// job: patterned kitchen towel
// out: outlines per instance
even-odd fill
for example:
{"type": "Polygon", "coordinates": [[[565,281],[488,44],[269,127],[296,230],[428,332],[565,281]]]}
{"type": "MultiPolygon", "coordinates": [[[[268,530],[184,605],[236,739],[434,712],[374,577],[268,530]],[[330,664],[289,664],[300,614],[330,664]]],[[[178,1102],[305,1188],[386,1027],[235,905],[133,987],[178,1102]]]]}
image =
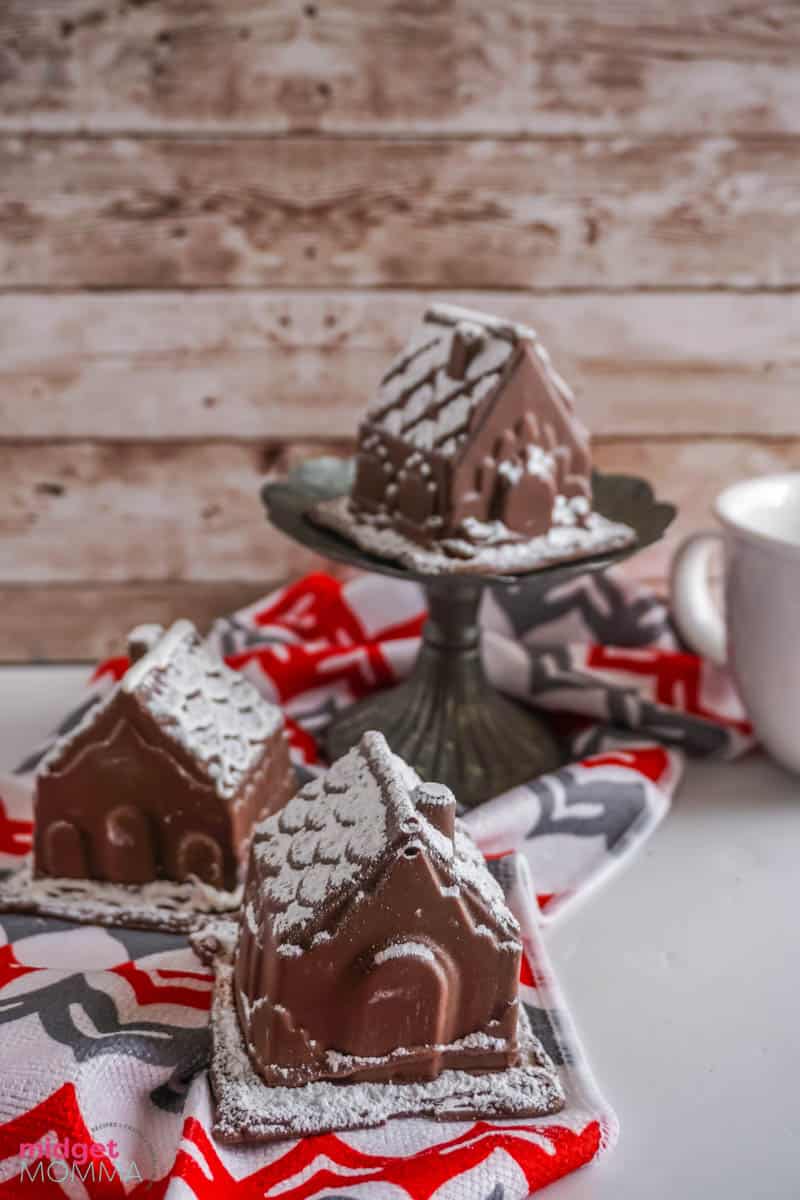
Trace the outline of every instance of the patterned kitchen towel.
{"type": "MultiPolygon", "coordinates": [[[[183,1198],[279,1195],[290,1200],[385,1200],[406,1195],[410,1200],[516,1200],[596,1157],[615,1137],[615,1120],[597,1092],[547,963],[536,924],[549,921],[625,861],[657,825],[668,807],[685,752],[731,756],[751,745],[750,729],[726,674],[679,649],[660,600],[609,575],[595,575],[553,589],[535,606],[506,591],[486,595],[482,615],[486,666],[492,681],[506,692],[569,717],[572,764],[494,799],[468,815],[469,824],[520,915],[527,941],[521,988],[535,1028],[559,1064],[569,1102],[557,1121],[435,1123],[397,1120],[381,1131],[310,1139],[276,1148],[224,1149],[210,1140],[210,1099],[204,1071],[211,980],[181,938],[121,930],[100,930],[33,918],[4,916],[0,968],[0,1196],[20,1196],[20,1144],[35,1146],[51,1133],[50,1149],[68,1160],[42,1159],[44,1178],[26,1176],[24,1196],[123,1196],[118,1172],[127,1165],[129,1194],[183,1198]],[[79,1158],[88,1139],[104,1145],[110,1178],[88,1177],[79,1158]],[[131,1162],[145,1179],[137,1186],[131,1162]]],[[[425,616],[423,595],[416,585],[365,576],[345,584],[318,573],[300,581],[214,626],[210,642],[285,710],[295,761],[302,772],[321,769],[316,738],[339,708],[406,675],[413,662],[425,616]]],[[[45,746],[26,758],[15,777],[0,783],[0,869],[10,869],[30,848],[31,779],[45,746]]],[[[114,658],[97,669],[84,703],[61,723],[62,734],[121,676],[127,662],[114,658]]]]}
{"type": "Polygon", "coordinates": [[[550,1118],[438,1123],[419,1119],[396,1120],[379,1129],[248,1148],[223,1146],[211,1138],[212,1100],[205,1070],[212,978],[177,935],[80,926],[31,916],[0,915],[0,1067],[0,1200],[53,1200],[58,1197],[122,1200],[124,1196],[154,1200],[270,1200],[519,1200],[610,1150],[616,1138],[616,1119],[599,1095],[550,970],[537,925],[524,860],[511,854],[494,871],[522,925],[524,948],[520,994],[533,1027],[558,1068],[567,1101],[563,1111],[550,1118]],[[96,1159],[85,1151],[93,1145],[100,1147],[96,1159]]]}
{"type": "MultiPolygon", "coordinates": [[[[731,757],[751,745],[749,726],[727,673],[678,647],[662,600],[610,573],[585,576],[553,589],[536,604],[505,589],[486,592],[482,612],[485,663],[491,682],[507,693],[568,718],[573,761],[558,771],[514,789],[473,811],[467,819],[482,849],[489,857],[520,850],[532,870],[543,921],[553,920],[624,861],[665,816],[686,753],[731,757]]],[[[295,763],[303,771],[321,767],[316,739],[336,712],[373,690],[404,678],[414,662],[425,617],[423,592],[416,584],[367,575],[344,584],[324,574],[313,574],[216,623],[209,642],[285,710],[295,763]]],[[[0,813],[0,871],[29,849],[30,776],[52,739],[21,763],[14,788],[5,788],[6,809],[0,813]]],[[[128,661],[118,657],[99,666],[83,704],[66,717],[57,733],[69,730],[124,672],[128,661]]]]}

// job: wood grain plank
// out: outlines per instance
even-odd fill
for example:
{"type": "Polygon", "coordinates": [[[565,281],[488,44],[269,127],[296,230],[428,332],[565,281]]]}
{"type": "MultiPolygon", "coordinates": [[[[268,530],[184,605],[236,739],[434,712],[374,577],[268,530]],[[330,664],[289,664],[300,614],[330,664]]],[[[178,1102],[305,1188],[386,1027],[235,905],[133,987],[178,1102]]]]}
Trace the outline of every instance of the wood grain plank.
{"type": "Polygon", "coordinates": [[[507,0],[489,6],[481,0],[454,0],[436,5],[383,0],[368,5],[354,0],[299,4],[291,0],[166,0],[156,5],[145,0],[7,0],[0,11],[0,75],[3,121],[7,128],[122,130],[163,128],[398,133],[407,131],[593,133],[644,132],[797,131],[800,127],[800,77],[795,67],[800,34],[800,8],[780,0],[744,5],[734,0],[693,0],[693,4],[665,5],[659,0],[618,0],[614,3],[507,0]]]}
{"type": "MultiPolygon", "coordinates": [[[[163,583],[106,585],[78,584],[44,588],[0,585],[0,608],[4,615],[0,628],[0,663],[95,662],[111,655],[121,653],[127,631],[145,620],[167,625],[180,617],[188,617],[203,631],[209,628],[214,619],[250,604],[271,590],[270,581],[265,578],[261,585],[250,583],[163,583]]],[[[644,581],[663,592],[663,580],[644,581]]],[[[326,570],[337,573],[336,564],[324,564],[326,570]]]]}
{"type": "MultiPolygon", "coordinates": [[[[246,439],[341,438],[351,434],[388,360],[413,330],[427,298],[400,292],[254,292],[157,293],[0,296],[0,437],[15,439],[246,439]]],[[[577,386],[580,410],[593,432],[604,436],[705,435],[800,436],[798,329],[800,325],[800,294],[583,294],[533,297],[520,294],[456,292],[446,298],[536,325],[562,372],[577,386]]]]}
{"type": "MultiPolygon", "coordinates": [[[[148,583],[218,583],[225,580],[256,586],[305,571],[318,561],[266,525],[257,494],[264,475],[265,455],[260,447],[226,443],[208,445],[84,444],[60,446],[0,446],[0,585],[64,585],[148,583]]],[[[712,499],[723,486],[741,477],[800,466],[800,438],[778,442],[733,438],[704,443],[691,439],[600,441],[595,446],[595,460],[602,469],[640,474],[651,480],[658,495],[679,505],[680,515],[664,542],[638,555],[631,568],[639,578],[663,577],[677,540],[690,530],[708,524],[712,499]]],[[[297,443],[281,449],[270,447],[266,461],[273,472],[320,452],[319,443],[297,443]]]]}
{"type": "Polygon", "coordinates": [[[194,444],[79,443],[68,445],[3,445],[0,449],[0,580],[4,584],[50,584],[154,582],[218,582],[232,579],[244,584],[270,583],[307,570],[314,557],[268,525],[259,500],[259,489],[268,473],[284,473],[299,452],[304,458],[319,451],[321,447],[225,444],[194,444]]]}
{"type": "Polygon", "coordinates": [[[60,138],[0,137],[0,283],[4,287],[96,287],[385,286],[459,288],[787,287],[800,284],[800,240],[795,235],[798,141],[782,138],[643,139],[528,141],[266,139],[60,138]]]}
{"type": "Polygon", "coordinates": [[[215,618],[247,605],[283,581],[266,577],[259,583],[222,582],[200,583],[166,582],[98,585],[85,583],[58,586],[0,585],[0,606],[4,615],[0,630],[0,662],[73,661],[92,661],[124,652],[125,633],[139,622],[151,621],[167,625],[181,617],[188,617],[202,630],[208,629],[215,618]]]}

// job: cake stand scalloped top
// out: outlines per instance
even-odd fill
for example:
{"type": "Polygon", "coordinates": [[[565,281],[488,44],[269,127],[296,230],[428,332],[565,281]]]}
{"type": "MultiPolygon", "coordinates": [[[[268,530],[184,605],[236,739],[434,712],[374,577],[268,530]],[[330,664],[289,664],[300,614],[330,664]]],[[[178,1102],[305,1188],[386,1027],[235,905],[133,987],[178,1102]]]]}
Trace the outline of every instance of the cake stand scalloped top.
{"type": "MultiPolygon", "coordinates": [[[[284,480],[266,482],[261,493],[270,521],[283,533],[325,557],[365,570],[431,585],[444,583],[453,577],[445,573],[427,574],[361,550],[342,536],[314,523],[307,513],[317,502],[349,493],[354,473],[354,460],[326,456],[307,461],[294,468],[284,480]]],[[[501,587],[549,588],[581,574],[603,570],[625,560],[659,539],[674,518],[676,510],[672,503],[656,500],[649,482],[639,477],[593,471],[594,509],[611,520],[625,523],[635,530],[637,538],[633,545],[587,557],[514,575],[480,574],[458,577],[461,587],[470,583],[501,587]]]]}

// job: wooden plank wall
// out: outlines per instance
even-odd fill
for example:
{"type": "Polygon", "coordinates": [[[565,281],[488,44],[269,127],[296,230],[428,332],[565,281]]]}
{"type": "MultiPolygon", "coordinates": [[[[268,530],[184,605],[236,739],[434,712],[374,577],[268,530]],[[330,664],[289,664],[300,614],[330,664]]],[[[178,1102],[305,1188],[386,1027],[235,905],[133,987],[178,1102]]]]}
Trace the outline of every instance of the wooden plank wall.
{"type": "Polygon", "coordinates": [[[256,494],[263,475],[322,449],[341,454],[388,355],[403,342],[430,293],[534,322],[577,387],[602,467],[645,472],[682,510],[672,538],[634,563],[642,578],[662,577],[675,536],[706,521],[710,497],[729,479],[800,462],[800,272],[798,135],[800,131],[800,5],[772,0],[497,0],[6,0],[0,8],[0,621],[0,659],[73,658],[104,653],[132,621],[188,613],[203,622],[312,564],[306,554],[266,528],[256,494]]]}

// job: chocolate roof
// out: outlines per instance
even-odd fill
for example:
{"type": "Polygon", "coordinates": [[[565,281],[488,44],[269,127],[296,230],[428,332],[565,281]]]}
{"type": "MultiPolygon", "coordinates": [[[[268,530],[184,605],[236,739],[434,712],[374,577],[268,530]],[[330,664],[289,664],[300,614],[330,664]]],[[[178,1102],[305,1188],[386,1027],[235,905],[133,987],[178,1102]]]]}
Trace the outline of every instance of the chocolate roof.
{"type": "Polygon", "coordinates": [[[391,365],[366,416],[367,424],[400,438],[420,450],[433,451],[446,456],[455,456],[470,437],[478,415],[491,399],[521,345],[528,346],[547,382],[572,405],[572,393],[556,371],[532,328],[459,307],[441,304],[428,308],[422,328],[391,365]]]}
{"type": "MultiPolygon", "coordinates": [[[[382,875],[398,855],[424,850],[437,869],[447,896],[462,894],[480,908],[492,929],[508,939],[517,939],[519,929],[473,840],[457,822],[452,838],[429,819],[439,805],[455,806],[453,794],[440,785],[423,783],[413,770],[391,752],[382,734],[368,731],[358,744],[332,766],[325,776],[306,784],[283,809],[256,826],[252,849],[261,870],[263,907],[270,913],[275,942],[287,947],[324,932],[348,904],[382,875]]],[[[245,918],[257,924],[255,914],[248,911],[245,918]]]]}
{"type": "Polygon", "coordinates": [[[41,769],[53,770],[62,762],[77,739],[83,737],[115,701],[127,695],[159,724],[163,732],[191,755],[221,798],[231,800],[250,770],[260,761],[266,743],[283,719],[280,710],[266,700],[245,677],[205,649],[192,622],[179,620],[165,633],[154,627],[151,648],[132,664],[112,693],[88,712],[84,721],[54,745],[41,769]]]}

